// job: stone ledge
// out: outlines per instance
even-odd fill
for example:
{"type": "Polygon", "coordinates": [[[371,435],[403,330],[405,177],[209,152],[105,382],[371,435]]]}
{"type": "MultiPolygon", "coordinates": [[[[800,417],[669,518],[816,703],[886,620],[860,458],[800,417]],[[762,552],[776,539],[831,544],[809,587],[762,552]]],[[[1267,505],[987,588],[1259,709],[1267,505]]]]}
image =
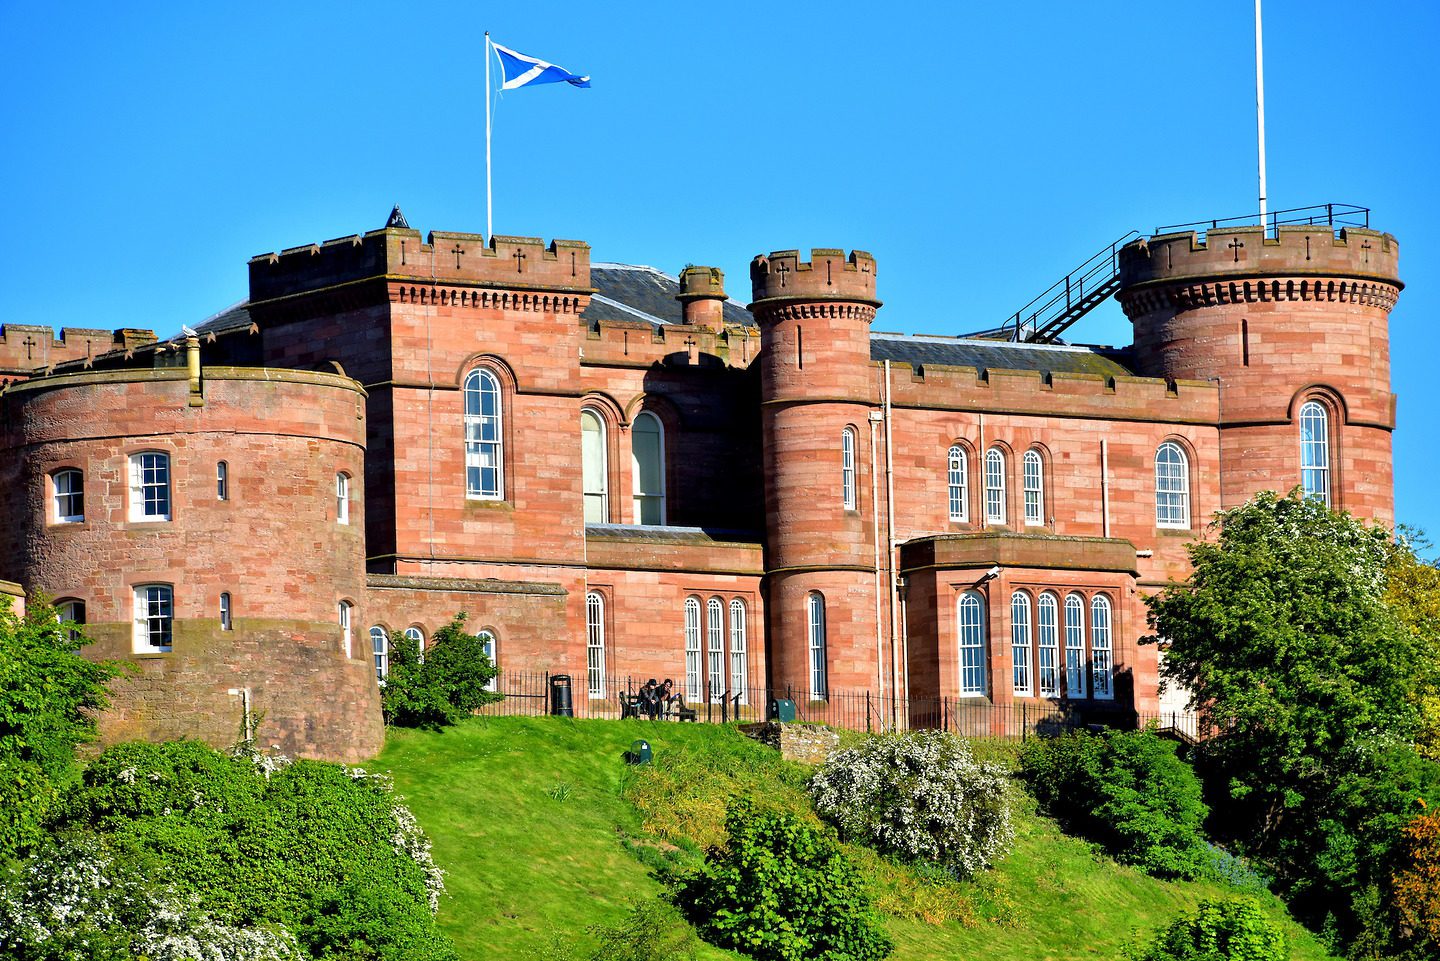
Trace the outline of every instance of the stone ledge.
{"type": "Polygon", "coordinates": [[[821,725],[771,722],[739,725],[742,734],[778,750],[784,759],[809,764],[822,764],[839,746],[839,734],[821,725]]]}
{"type": "Polygon", "coordinates": [[[551,596],[567,596],[567,592],[558,584],[542,582],[505,581],[497,579],[479,579],[373,574],[367,574],[367,588],[380,589],[423,590],[477,593],[542,595],[551,596]]]}

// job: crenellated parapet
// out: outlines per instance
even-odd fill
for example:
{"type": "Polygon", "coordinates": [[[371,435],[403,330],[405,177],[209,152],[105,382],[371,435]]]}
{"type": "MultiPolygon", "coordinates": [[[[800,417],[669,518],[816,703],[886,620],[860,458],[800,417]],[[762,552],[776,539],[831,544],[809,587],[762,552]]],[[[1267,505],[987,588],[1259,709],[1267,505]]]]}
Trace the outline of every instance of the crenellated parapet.
{"type": "Polygon", "coordinates": [[[156,342],[157,338],[153,331],[127,328],[113,330],[85,328],[64,328],[57,334],[51,327],[40,325],[7,324],[0,328],[0,370],[8,374],[35,372],[63,362],[91,360],[116,350],[129,350],[156,342]]]}
{"type": "Polygon", "coordinates": [[[805,304],[851,302],[850,312],[857,316],[867,313],[871,319],[881,303],[876,297],[876,263],[872,254],[854,249],[848,256],[841,249],[814,248],[809,261],[801,261],[799,250],[784,250],[754,257],[750,267],[753,298],[751,309],[759,317],[772,315],[798,303],[805,304]]]}
{"type": "Polygon", "coordinates": [[[649,367],[656,364],[683,364],[691,366],[711,366],[717,363],[725,367],[747,368],[759,354],[761,335],[757,328],[731,325],[719,331],[696,325],[654,325],[639,319],[632,321],[603,320],[587,331],[582,347],[581,363],[588,366],[649,367]]]}

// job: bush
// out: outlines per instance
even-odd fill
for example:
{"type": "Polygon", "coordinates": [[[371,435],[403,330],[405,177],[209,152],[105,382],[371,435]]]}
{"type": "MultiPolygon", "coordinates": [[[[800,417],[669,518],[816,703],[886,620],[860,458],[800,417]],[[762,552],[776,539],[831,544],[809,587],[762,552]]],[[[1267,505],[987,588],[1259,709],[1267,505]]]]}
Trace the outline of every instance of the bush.
{"type": "Polygon", "coordinates": [[[1180,915],[1147,946],[1127,952],[1132,961],[1286,961],[1289,957],[1283,933],[1254,900],[1248,899],[1203,901],[1194,915],[1180,915]]]}
{"type": "Polygon", "coordinates": [[[501,695],[485,688],[497,675],[496,667],[484,650],[484,642],[464,629],[464,613],[435,633],[423,655],[417,642],[398,631],[390,638],[390,665],[382,693],[382,710],[386,724],[394,726],[436,728],[452,725],[484,705],[501,699],[501,695]]]}
{"type": "Polygon", "coordinates": [[[675,901],[707,942],[746,954],[760,961],[879,961],[890,954],[893,944],[883,932],[857,872],[834,838],[794,815],[781,812],[762,812],[743,799],[732,804],[726,814],[727,839],[721,847],[709,850],[704,868],[679,880],[675,901]]]}
{"type": "Polygon", "coordinates": [[[1205,873],[1215,859],[1200,830],[1208,811],[1201,798],[1201,785],[1191,768],[1176,756],[1175,745],[1147,731],[1129,732],[1108,731],[1099,735],[1072,732],[1053,739],[1037,738],[1027,742],[1020,755],[1021,774],[1047,811],[1074,831],[1104,846],[1118,861],[1135,865],[1160,878],[1194,878],[1205,873]]]}
{"type": "Polygon", "coordinates": [[[1414,818],[1404,829],[1402,847],[1391,885],[1400,934],[1422,957],[1440,957],[1440,814],[1426,811],[1414,818]]]}
{"type": "Polygon", "coordinates": [[[970,877],[1003,855],[1014,838],[1006,796],[1006,773],[1002,766],[977,762],[964,739],[936,730],[872,737],[856,748],[835,753],[813,776],[808,786],[818,814],[836,826],[843,839],[863,843],[905,860],[935,863],[962,877],[970,877]]]}

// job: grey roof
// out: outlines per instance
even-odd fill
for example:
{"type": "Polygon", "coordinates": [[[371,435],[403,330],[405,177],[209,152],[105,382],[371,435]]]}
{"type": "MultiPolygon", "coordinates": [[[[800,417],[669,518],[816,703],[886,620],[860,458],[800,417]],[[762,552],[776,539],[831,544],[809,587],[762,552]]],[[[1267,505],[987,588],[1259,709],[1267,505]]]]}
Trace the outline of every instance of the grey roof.
{"type": "Polygon", "coordinates": [[[201,334],[213,333],[217,335],[240,329],[248,329],[252,322],[248,309],[248,301],[242,301],[220,311],[201,322],[195,325],[195,330],[201,334]]]}
{"type": "MultiPolygon", "coordinates": [[[[683,323],[682,305],[675,299],[679,291],[679,279],[652,267],[609,263],[591,264],[591,285],[598,289],[584,315],[588,321],[645,321],[655,325],[683,323]]],[[[724,304],[724,318],[729,325],[754,326],[753,318],[745,306],[731,299],[724,304]]]]}
{"type": "Polygon", "coordinates": [[[1013,343],[1001,341],[933,336],[874,333],[871,337],[871,359],[879,361],[888,360],[913,366],[938,365],[991,369],[1032,370],[1046,372],[1091,373],[1107,376],[1129,376],[1132,372],[1124,365],[1122,352],[1111,348],[1013,343]]]}

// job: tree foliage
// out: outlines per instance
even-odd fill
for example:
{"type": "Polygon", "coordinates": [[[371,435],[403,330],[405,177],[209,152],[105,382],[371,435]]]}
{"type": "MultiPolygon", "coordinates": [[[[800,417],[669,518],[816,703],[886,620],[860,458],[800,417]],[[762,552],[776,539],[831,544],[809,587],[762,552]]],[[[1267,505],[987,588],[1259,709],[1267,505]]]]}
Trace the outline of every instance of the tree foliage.
{"type": "Polygon", "coordinates": [[[382,695],[382,709],[386,723],[394,726],[435,728],[452,725],[484,705],[501,699],[501,695],[485,688],[497,675],[495,664],[485,652],[484,643],[479,637],[466,631],[463,612],[436,632],[423,653],[418,643],[401,632],[393,633],[390,642],[389,670],[382,695]]]}
{"type": "Polygon", "coordinates": [[[1194,914],[1181,914],[1147,946],[1128,952],[1131,961],[1287,961],[1289,955],[1283,934],[1257,903],[1248,898],[1203,901],[1194,914]]]}
{"type": "MultiPolygon", "coordinates": [[[[1440,664],[1440,569],[1434,561],[1422,560],[1419,552],[1432,546],[1421,532],[1401,526],[1390,548],[1387,566],[1385,600],[1400,620],[1429,649],[1431,662],[1440,664]]],[[[1420,730],[1417,735],[1417,747],[1430,760],[1440,761],[1440,673],[1433,673],[1418,682],[1413,698],[1419,713],[1420,730]]]]}
{"type": "Polygon", "coordinates": [[[1391,887],[1392,897],[1402,941],[1413,951],[1415,957],[1440,957],[1440,813],[1426,810],[1418,814],[1405,827],[1391,887]]]}

